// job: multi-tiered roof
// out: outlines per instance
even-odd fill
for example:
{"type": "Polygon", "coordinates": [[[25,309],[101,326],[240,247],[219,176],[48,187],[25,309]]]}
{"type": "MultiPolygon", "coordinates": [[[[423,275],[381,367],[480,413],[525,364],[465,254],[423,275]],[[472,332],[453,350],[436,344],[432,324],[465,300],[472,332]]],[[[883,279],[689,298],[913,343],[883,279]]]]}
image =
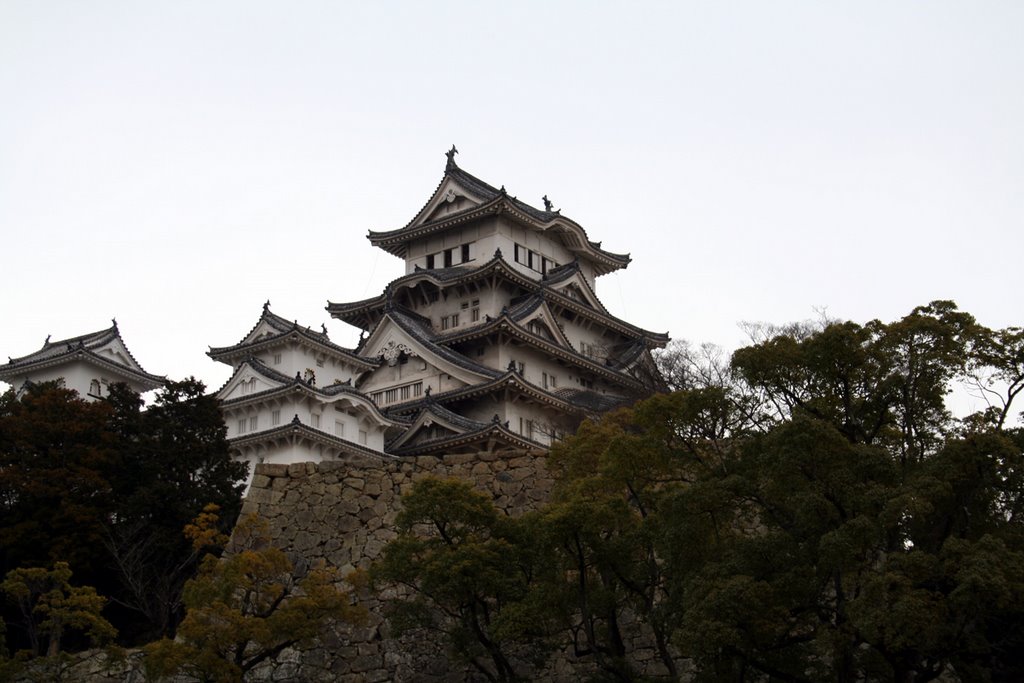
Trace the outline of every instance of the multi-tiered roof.
{"type": "Polygon", "coordinates": [[[327,304],[332,316],[360,328],[365,334],[355,352],[363,358],[381,358],[381,366],[362,375],[357,386],[379,402],[388,415],[411,422],[406,431],[387,446],[395,454],[506,447],[543,449],[585,417],[631,401],[662,386],[649,351],[668,342],[667,334],[650,332],[614,317],[595,294],[595,278],[627,266],[630,256],[606,251],[578,224],[552,208],[545,197],[545,210],[537,209],[457,167],[452,148],[443,177],[430,199],[408,224],[397,230],[369,233],[370,243],[406,260],[406,274],[389,283],[382,294],[359,302],[327,304]]]}

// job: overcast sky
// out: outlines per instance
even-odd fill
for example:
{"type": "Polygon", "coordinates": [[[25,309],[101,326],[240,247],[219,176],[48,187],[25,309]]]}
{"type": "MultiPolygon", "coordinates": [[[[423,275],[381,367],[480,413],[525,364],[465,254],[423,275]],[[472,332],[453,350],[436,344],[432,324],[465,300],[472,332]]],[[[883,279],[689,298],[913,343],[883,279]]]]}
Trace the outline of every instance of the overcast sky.
{"type": "Polygon", "coordinates": [[[933,299],[952,299],[994,328],[1024,323],[1021,265],[1024,235],[1024,2],[422,2],[92,1],[0,0],[0,359],[35,352],[49,333],[55,340],[104,328],[115,315],[128,346],[146,370],[179,378],[192,374],[218,388],[231,371],[205,356],[206,347],[234,344],[254,325],[267,299],[276,313],[317,328],[324,322],[337,342],[352,346],[358,333],[327,316],[324,305],[372,296],[403,272],[400,260],[368,245],[366,231],[400,228],[420,209],[443,175],[445,150],[455,143],[460,167],[538,207],[544,194],[610,251],[632,253],[629,269],[598,279],[598,294],[615,314],[648,329],[732,348],[744,343],[740,321],[787,322],[815,317],[821,307],[835,318],[892,320],[933,299]]]}

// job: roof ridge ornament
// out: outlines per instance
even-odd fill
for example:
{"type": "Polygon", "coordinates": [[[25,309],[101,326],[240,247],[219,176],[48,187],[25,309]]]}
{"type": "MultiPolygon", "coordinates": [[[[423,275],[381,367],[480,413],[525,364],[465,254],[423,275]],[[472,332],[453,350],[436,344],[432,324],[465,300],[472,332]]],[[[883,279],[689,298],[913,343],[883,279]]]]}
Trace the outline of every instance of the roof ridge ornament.
{"type": "Polygon", "coordinates": [[[111,319],[112,325],[115,328],[119,327],[118,326],[116,319],[116,317],[111,319]]]}
{"type": "Polygon", "coordinates": [[[446,171],[449,171],[458,167],[454,159],[455,155],[459,153],[455,145],[453,144],[450,150],[446,154],[447,160],[446,167],[446,171]]]}
{"type": "Polygon", "coordinates": [[[263,305],[263,312],[268,314],[270,305],[270,301],[268,298],[263,305]]]}
{"type": "Polygon", "coordinates": [[[553,211],[553,205],[551,200],[549,200],[548,196],[545,194],[542,199],[545,209],[548,213],[553,211]]]}

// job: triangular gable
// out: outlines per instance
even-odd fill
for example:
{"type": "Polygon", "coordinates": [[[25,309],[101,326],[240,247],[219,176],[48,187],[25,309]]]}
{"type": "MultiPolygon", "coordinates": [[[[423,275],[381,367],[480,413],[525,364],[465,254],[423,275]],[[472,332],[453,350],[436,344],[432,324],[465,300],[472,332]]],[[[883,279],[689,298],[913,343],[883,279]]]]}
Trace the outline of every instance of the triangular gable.
{"type": "Polygon", "coordinates": [[[465,433],[470,430],[464,425],[458,423],[446,415],[447,411],[442,412],[431,406],[423,409],[405,432],[388,445],[388,450],[393,450],[423,442],[465,433]]]}
{"type": "Polygon", "coordinates": [[[550,286],[551,290],[558,292],[572,299],[606,314],[608,313],[607,309],[598,299],[582,275],[578,272],[561,282],[555,283],[550,286]]]}
{"type": "Polygon", "coordinates": [[[128,351],[125,345],[119,336],[100,346],[92,349],[93,353],[109,361],[133,370],[137,372],[145,372],[128,351]]]}
{"type": "Polygon", "coordinates": [[[491,375],[474,371],[443,358],[426,343],[418,339],[393,320],[389,314],[386,314],[359,350],[360,355],[367,358],[383,357],[384,361],[381,367],[367,375],[361,383],[361,388],[370,384],[373,377],[378,376],[381,371],[397,360],[402,353],[412,357],[418,357],[430,366],[467,384],[479,382],[481,378],[490,379],[491,375]]]}
{"type": "Polygon", "coordinates": [[[546,302],[542,302],[536,309],[516,322],[521,326],[531,332],[567,348],[573,348],[571,343],[565,336],[557,321],[556,317],[551,311],[546,302]]]}
{"type": "Polygon", "coordinates": [[[217,398],[223,401],[245,397],[260,392],[284,386],[284,382],[275,380],[268,377],[263,373],[257,372],[247,361],[240,364],[233,375],[217,394],[217,398]]]}
{"type": "Polygon", "coordinates": [[[446,175],[428,202],[406,227],[407,229],[440,220],[452,214],[477,207],[486,202],[487,199],[471,191],[449,175],[446,175]]]}

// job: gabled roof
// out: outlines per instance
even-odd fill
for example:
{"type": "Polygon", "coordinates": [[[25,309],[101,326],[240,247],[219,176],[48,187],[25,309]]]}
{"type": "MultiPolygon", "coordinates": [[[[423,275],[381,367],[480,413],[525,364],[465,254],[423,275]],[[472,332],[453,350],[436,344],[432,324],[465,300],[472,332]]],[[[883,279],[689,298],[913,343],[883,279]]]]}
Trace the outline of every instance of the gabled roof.
{"type": "Polygon", "coordinates": [[[463,417],[437,404],[429,404],[414,419],[409,429],[386,446],[386,451],[394,455],[417,455],[440,452],[453,452],[458,449],[481,444],[487,444],[482,450],[492,450],[493,445],[500,443],[508,447],[523,450],[546,450],[547,446],[512,432],[505,424],[500,422],[497,418],[489,422],[482,422],[463,417]],[[432,424],[439,424],[447,430],[449,434],[416,443],[410,443],[418,431],[432,424]]]}
{"type": "Polygon", "coordinates": [[[541,210],[508,195],[504,188],[498,189],[458,167],[452,154],[450,153],[444,176],[431,197],[417,215],[403,228],[383,232],[370,231],[368,237],[372,244],[400,257],[405,257],[408,243],[413,240],[444,231],[456,225],[490,215],[503,214],[537,231],[558,234],[569,250],[591,262],[597,275],[608,273],[626,267],[630,261],[629,254],[618,254],[601,249],[600,243],[591,241],[582,226],[561,215],[559,211],[541,210]],[[433,218],[432,211],[449,197],[460,195],[470,199],[471,207],[433,218]]]}
{"type": "MultiPolygon", "coordinates": [[[[492,378],[500,375],[501,373],[474,361],[464,355],[434,342],[434,334],[429,321],[415,313],[398,306],[392,306],[386,309],[385,318],[408,336],[424,353],[423,358],[433,358],[484,378],[492,378]]],[[[364,352],[386,333],[386,324],[383,319],[371,335],[360,344],[359,350],[364,352]]]]}
{"type": "Polygon", "coordinates": [[[373,360],[360,357],[352,351],[331,342],[325,328],[322,332],[317,332],[307,327],[301,326],[295,321],[290,321],[271,312],[267,301],[258,321],[240,341],[234,345],[222,347],[210,347],[207,355],[214,359],[231,365],[256,351],[270,347],[287,338],[294,339],[337,357],[342,357],[346,361],[357,367],[367,370],[377,367],[378,363],[373,360]]]}
{"type": "Polygon", "coordinates": [[[8,363],[0,366],[0,379],[6,379],[25,375],[38,370],[55,367],[73,360],[83,360],[135,381],[149,389],[154,389],[163,385],[167,377],[151,374],[144,370],[128,349],[120,335],[116,321],[112,321],[112,326],[103,330],[70,338],[54,341],[47,337],[42,348],[35,352],[22,357],[9,359],[8,363]],[[100,352],[112,349],[117,357],[100,352]]]}
{"type": "Polygon", "coordinates": [[[235,407],[253,403],[258,403],[284,395],[297,392],[323,401],[332,403],[343,397],[352,399],[352,404],[358,404],[382,423],[394,426],[404,426],[408,421],[383,414],[370,397],[346,383],[334,384],[318,387],[298,376],[290,377],[271,368],[257,359],[250,357],[241,363],[232,376],[216,394],[222,394],[246,368],[263,377],[275,385],[269,389],[228,399],[222,399],[221,403],[225,407],[235,407]]]}
{"type": "Polygon", "coordinates": [[[393,459],[389,455],[309,426],[301,422],[296,414],[289,423],[269,429],[233,437],[228,440],[230,447],[237,448],[250,445],[268,442],[278,442],[283,439],[289,441],[298,440],[309,441],[327,446],[343,453],[371,458],[377,461],[393,459]]]}
{"type": "Polygon", "coordinates": [[[603,394],[590,390],[580,390],[568,388],[552,392],[528,381],[515,370],[511,368],[498,378],[483,383],[437,393],[412,401],[395,404],[387,409],[387,413],[397,419],[401,419],[402,415],[419,410],[429,405],[444,405],[491,394],[501,391],[511,391],[540,403],[544,403],[564,412],[583,415],[601,412],[630,401],[620,396],[603,394]]]}
{"type": "Polygon", "coordinates": [[[600,302],[583,277],[579,275],[579,266],[575,263],[566,264],[552,270],[539,282],[522,274],[505,261],[499,250],[492,259],[477,268],[464,268],[458,267],[416,271],[400,277],[389,283],[381,295],[350,303],[328,303],[326,309],[333,317],[365,329],[374,324],[399,289],[413,287],[422,282],[430,282],[440,288],[490,278],[499,277],[512,282],[529,292],[542,294],[545,299],[588,319],[602,323],[625,335],[642,337],[647,340],[649,348],[664,346],[669,340],[668,334],[649,331],[626,322],[611,315],[600,302]],[[577,283],[589,296],[586,302],[578,301],[562,291],[566,283],[577,283]]]}

